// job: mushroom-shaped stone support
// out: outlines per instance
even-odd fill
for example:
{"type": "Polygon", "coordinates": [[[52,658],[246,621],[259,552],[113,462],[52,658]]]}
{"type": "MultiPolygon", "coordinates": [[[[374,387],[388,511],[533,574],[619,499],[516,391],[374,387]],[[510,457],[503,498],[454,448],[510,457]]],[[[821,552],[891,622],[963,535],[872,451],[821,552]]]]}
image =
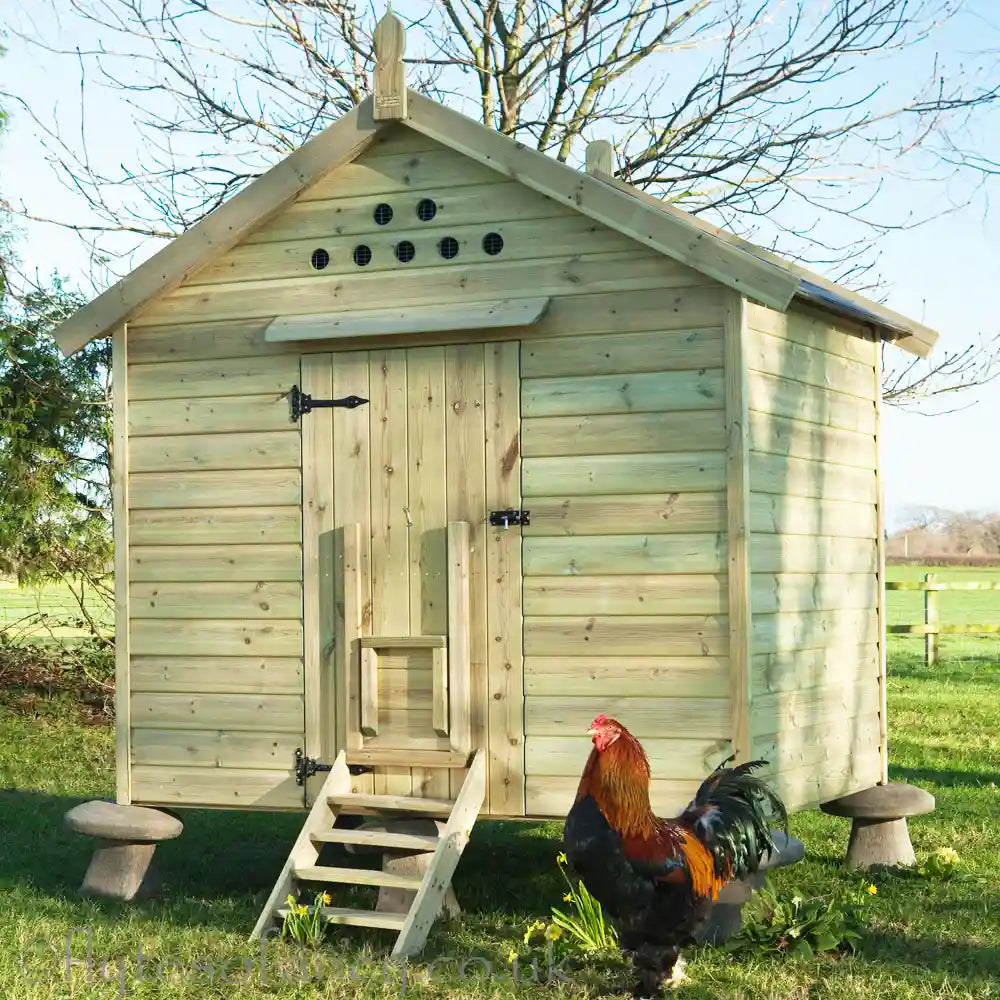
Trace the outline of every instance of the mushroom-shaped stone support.
{"type": "Polygon", "coordinates": [[[742,908],[751,897],[753,892],[763,887],[767,874],[771,870],[801,861],[806,853],[801,841],[780,831],[771,831],[776,850],[762,857],[758,871],[743,879],[731,882],[724,887],[712,908],[709,918],[699,934],[699,940],[706,943],[719,944],[738,932],[742,926],[742,908]]]}
{"type": "Polygon", "coordinates": [[[821,810],[831,815],[850,818],[852,825],[845,863],[849,869],[867,869],[874,866],[914,865],[916,861],[907,826],[907,817],[928,813],[935,809],[935,801],[932,795],[920,788],[903,783],[890,783],[876,786],[821,804],[821,810]]]}
{"type": "Polygon", "coordinates": [[[156,881],[153,859],[156,842],[176,838],[183,831],[183,825],[179,819],[159,810],[104,801],[89,801],[73,807],[64,816],[65,825],[73,831],[99,839],[80,890],[80,894],[127,900],[150,894],[156,881]]]}

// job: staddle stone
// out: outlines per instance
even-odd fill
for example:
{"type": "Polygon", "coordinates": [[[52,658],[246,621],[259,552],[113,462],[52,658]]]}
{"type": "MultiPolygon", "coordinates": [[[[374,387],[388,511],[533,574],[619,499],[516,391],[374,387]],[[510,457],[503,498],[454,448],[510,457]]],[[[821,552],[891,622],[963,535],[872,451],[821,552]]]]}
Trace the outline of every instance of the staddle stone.
{"type": "Polygon", "coordinates": [[[151,808],[117,804],[104,801],[91,801],[74,806],[64,816],[65,825],[75,832],[99,838],[99,844],[95,849],[79,893],[128,901],[151,893],[157,882],[154,861],[156,842],[179,837],[184,825],[177,817],[151,808]]]}
{"type": "Polygon", "coordinates": [[[904,783],[890,783],[871,787],[822,804],[820,809],[828,814],[853,819],[845,863],[849,869],[866,869],[876,866],[912,866],[917,862],[907,828],[907,817],[933,812],[935,805],[934,797],[924,790],[904,783]]]}

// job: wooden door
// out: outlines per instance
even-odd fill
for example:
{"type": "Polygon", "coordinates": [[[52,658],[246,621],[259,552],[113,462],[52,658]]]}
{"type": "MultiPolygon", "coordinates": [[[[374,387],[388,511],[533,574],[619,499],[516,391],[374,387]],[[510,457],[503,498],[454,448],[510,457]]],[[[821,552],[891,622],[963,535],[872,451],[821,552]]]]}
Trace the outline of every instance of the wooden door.
{"type": "Polygon", "coordinates": [[[373,790],[397,794],[447,795],[459,777],[432,765],[455,746],[455,731],[466,731],[471,748],[487,747],[490,756],[489,809],[497,815],[523,813],[523,730],[520,530],[489,528],[489,511],[520,506],[519,344],[497,343],[308,355],[302,358],[302,390],[319,399],[357,395],[370,402],[356,408],[317,409],[302,418],[304,532],[307,753],[327,761],[345,745],[359,761],[376,749],[425,766],[375,766],[373,790]],[[441,662],[447,662],[449,689],[465,680],[454,673],[456,618],[467,618],[468,676],[467,718],[455,718],[456,697],[443,732],[441,724],[441,662]],[[467,525],[468,613],[452,605],[449,623],[449,576],[455,579],[464,521],[467,525]]]}

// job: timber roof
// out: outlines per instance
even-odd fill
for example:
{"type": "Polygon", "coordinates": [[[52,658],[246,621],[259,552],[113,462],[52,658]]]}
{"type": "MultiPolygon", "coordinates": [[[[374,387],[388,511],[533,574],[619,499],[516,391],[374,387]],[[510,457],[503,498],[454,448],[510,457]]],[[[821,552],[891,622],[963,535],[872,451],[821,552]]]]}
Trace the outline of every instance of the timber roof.
{"type": "Polygon", "coordinates": [[[61,351],[68,356],[134,318],[154,300],[179,286],[185,279],[287,206],[304,190],[328,172],[360,155],[381,128],[405,125],[486,166],[574,209],[744,294],[748,298],[784,312],[793,300],[809,303],[869,327],[881,337],[920,357],[929,354],[939,336],[935,331],[692,216],[609,175],[583,173],[418,94],[407,91],[408,116],[401,121],[374,122],[370,97],[302,146],[55,328],[54,337],[61,351]]]}

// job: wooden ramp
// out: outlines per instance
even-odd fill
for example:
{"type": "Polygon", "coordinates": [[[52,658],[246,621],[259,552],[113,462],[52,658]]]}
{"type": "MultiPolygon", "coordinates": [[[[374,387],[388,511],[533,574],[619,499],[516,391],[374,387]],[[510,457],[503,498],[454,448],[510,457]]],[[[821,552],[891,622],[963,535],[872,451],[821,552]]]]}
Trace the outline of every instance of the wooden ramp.
{"type": "Polygon", "coordinates": [[[321,914],[330,924],[382,928],[398,932],[392,957],[412,956],[419,953],[438,914],[485,797],[486,783],[486,753],[481,749],[475,753],[455,800],[353,793],[345,752],[340,753],[313,805],[250,937],[255,940],[276,920],[282,919],[287,912],[286,899],[303,883],[335,883],[408,889],[416,893],[408,913],[389,913],[374,910],[322,907],[321,914]],[[316,864],[323,843],[435,852],[423,878],[396,875],[375,869],[326,867],[316,864]],[[418,836],[398,833],[337,828],[338,816],[362,812],[385,817],[414,816],[447,818],[440,836],[418,836]]]}

